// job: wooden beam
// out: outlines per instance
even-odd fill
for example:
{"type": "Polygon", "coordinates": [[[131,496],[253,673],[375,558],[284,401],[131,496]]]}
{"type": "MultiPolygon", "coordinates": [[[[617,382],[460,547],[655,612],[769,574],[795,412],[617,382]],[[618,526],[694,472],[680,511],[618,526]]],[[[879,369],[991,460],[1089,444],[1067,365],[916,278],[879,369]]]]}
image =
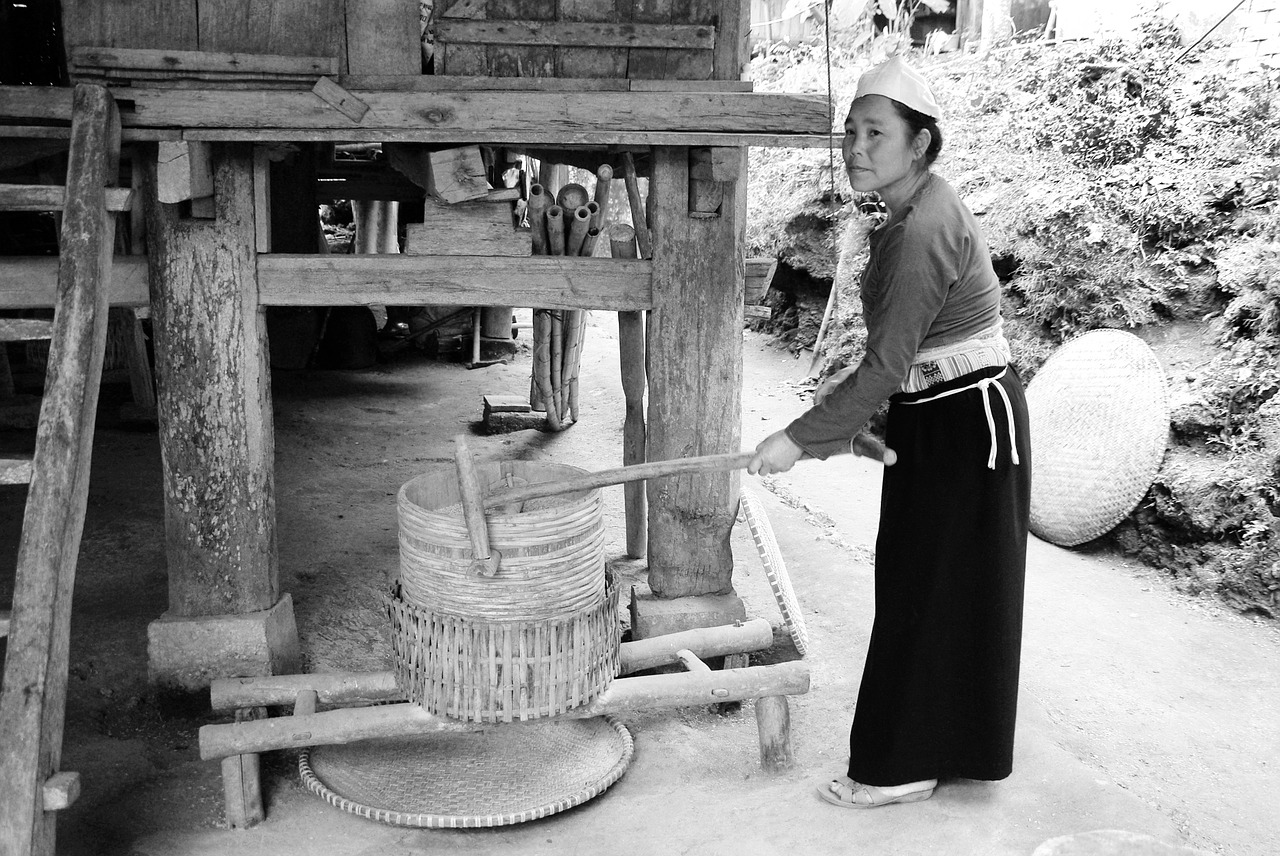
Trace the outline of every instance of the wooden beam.
{"type": "MultiPolygon", "coordinates": [[[[58,185],[29,185],[8,184],[0,186],[0,210],[13,211],[63,211],[65,206],[65,187],[58,185]]],[[[106,194],[107,210],[115,212],[129,211],[132,206],[133,194],[130,188],[108,188],[106,194]]]]}
{"type": "MultiPolygon", "coordinates": [[[[590,258],[545,257],[497,258],[470,256],[435,257],[387,255],[358,256],[350,255],[260,254],[257,259],[260,304],[281,306],[400,305],[544,306],[550,308],[592,308],[616,311],[636,311],[651,308],[651,262],[590,258]]],[[[9,308],[51,308],[54,304],[58,260],[44,257],[10,257],[0,259],[0,305],[9,308]]],[[[111,288],[111,306],[149,306],[147,258],[139,256],[120,256],[115,259],[111,288]]]]}
{"type": "Polygon", "coordinates": [[[68,808],[75,803],[81,792],[81,781],[79,773],[71,771],[62,771],[53,774],[45,783],[42,789],[43,805],[45,811],[56,811],[68,808]]]}
{"type": "Polygon", "coordinates": [[[337,57],[295,56],[209,51],[190,51],[81,46],[72,49],[72,73],[87,69],[146,70],[165,72],[213,72],[247,75],[334,75],[340,71],[337,57]]]}
{"type": "Polygon", "coordinates": [[[338,142],[355,143],[416,142],[440,144],[476,143],[482,145],[505,147],[537,146],[549,149],[614,146],[634,149],[652,146],[688,146],[799,148],[827,148],[832,140],[838,151],[841,139],[785,132],[769,133],[742,133],[727,131],[677,131],[613,130],[587,125],[573,129],[517,128],[494,129],[478,134],[467,129],[451,128],[444,129],[422,128],[378,130],[352,127],[346,130],[329,128],[287,129],[257,128],[196,128],[179,131],[172,129],[137,129],[140,133],[126,139],[153,139],[172,138],[175,133],[188,140],[298,143],[303,142],[338,142]]]}
{"type": "MultiPolygon", "coordinates": [[[[828,131],[828,108],[825,96],[754,92],[513,92],[423,93],[355,90],[351,94],[370,107],[361,124],[362,130],[466,130],[473,140],[488,138],[495,129],[506,132],[538,129],[562,134],[579,134],[584,127],[615,131],[821,134],[828,131]]],[[[125,127],[206,129],[235,128],[310,130],[329,129],[351,131],[351,121],[310,93],[284,90],[250,91],[180,90],[134,88],[118,90],[117,98],[133,107],[122,115],[125,127]]]]}
{"type": "MultiPolygon", "coordinates": [[[[314,714],[272,718],[255,722],[207,725],[200,727],[199,736],[201,759],[210,760],[248,753],[317,745],[343,744],[370,738],[397,737],[431,733],[478,731],[493,726],[452,720],[432,715],[419,705],[405,703],[362,708],[337,709],[314,714]]],[[[557,719],[584,718],[662,708],[682,707],[763,697],[808,693],[810,685],[809,667],[802,660],[726,671],[693,672],[617,678],[593,702],[564,713],[557,719]]]]}
{"type": "MultiPolygon", "coordinates": [[[[9,309],[51,308],[55,306],[58,272],[58,259],[54,257],[32,257],[12,256],[0,258],[0,306],[9,309]]],[[[114,258],[108,296],[110,305],[138,307],[149,305],[148,276],[146,258],[141,256],[119,256],[114,258]]]]}
{"type": "MultiPolygon", "coordinates": [[[[210,687],[211,709],[216,711],[261,706],[281,706],[289,704],[304,690],[316,690],[320,702],[331,705],[405,700],[405,693],[398,687],[393,671],[366,673],[326,673],[230,678],[214,680],[210,687]]],[[[703,658],[768,649],[774,638],[769,620],[757,617],[741,624],[701,628],[621,643],[619,655],[621,675],[676,663],[680,650],[690,650],[703,658]]]]}
{"type": "Polygon", "coordinates": [[[436,38],[447,44],[537,45],[621,49],[632,48],[669,48],[711,50],[715,44],[715,27],[709,26],[666,24],[630,24],[563,21],[473,20],[442,18],[436,22],[436,38]]]}
{"type": "MultiPolygon", "coordinates": [[[[0,485],[28,484],[31,479],[31,460],[27,458],[0,457],[0,485]]],[[[9,612],[5,611],[4,615],[6,620],[9,612]]]]}
{"type": "Polygon", "coordinates": [[[440,256],[432,257],[394,255],[293,255],[275,254],[258,256],[260,303],[273,306],[410,305],[530,306],[566,309],[637,310],[651,308],[650,262],[601,258],[440,256]]]}

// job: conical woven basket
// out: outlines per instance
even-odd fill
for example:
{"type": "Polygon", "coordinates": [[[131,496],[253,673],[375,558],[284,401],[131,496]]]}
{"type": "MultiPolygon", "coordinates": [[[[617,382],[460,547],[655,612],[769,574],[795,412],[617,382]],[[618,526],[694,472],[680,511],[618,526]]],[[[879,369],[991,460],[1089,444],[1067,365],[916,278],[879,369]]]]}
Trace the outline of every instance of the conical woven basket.
{"type": "Polygon", "coordinates": [[[1033,464],[1030,528],[1039,538],[1063,546],[1078,545],[1105,534],[1131,512],[1149,489],[1163,461],[1169,430],[1169,410],[1164,373],[1150,348],[1139,338],[1122,330],[1095,330],[1068,341],[1055,352],[1035,376],[1027,390],[1033,464]]]}

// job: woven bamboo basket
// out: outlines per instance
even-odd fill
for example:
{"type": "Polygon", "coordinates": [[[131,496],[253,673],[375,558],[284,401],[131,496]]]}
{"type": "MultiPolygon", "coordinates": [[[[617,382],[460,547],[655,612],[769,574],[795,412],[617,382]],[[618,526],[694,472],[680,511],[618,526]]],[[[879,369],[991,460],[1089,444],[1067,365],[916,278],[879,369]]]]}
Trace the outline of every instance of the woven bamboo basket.
{"type": "Polygon", "coordinates": [[[410,701],[437,715],[479,722],[507,722],[555,716],[593,701],[618,674],[620,643],[617,597],[610,578],[597,602],[560,618],[537,621],[490,621],[463,617],[415,606],[392,594],[386,599],[392,623],[392,644],[397,682],[410,701]]]}
{"type": "MultiPolygon", "coordinates": [[[[398,681],[411,701],[438,715],[487,723],[554,716],[592,701],[617,674],[620,639],[616,598],[606,577],[601,495],[598,490],[580,491],[497,508],[485,514],[490,547],[501,557],[493,577],[479,576],[472,568],[474,553],[463,514],[456,467],[442,464],[406,483],[399,492],[400,568],[399,591],[388,600],[398,681]]],[[[475,467],[485,494],[494,495],[506,488],[564,479],[585,472],[573,467],[535,460],[480,463],[475,467]]]]}
{"type": "MultiPolygon", "coordinates": [[[[525,621],[558,619],[598,604],[604,592],[604,536],[601,499],[598,489],[529,501],[516,508],[502,508],[486,514],[490,544],[502,557],[494,577],[478,576],[471,571],[473,553],[461,507],[455,467],[443,464],[405,483],[398,495],[401,593],[405,601],[435,612],[496,621],[525,621]]],[[[477,464],[478,474],[487,494],[497,493],[505,487],[559,480],[585,471],[569,466],[533,460],[477,464]]]]}

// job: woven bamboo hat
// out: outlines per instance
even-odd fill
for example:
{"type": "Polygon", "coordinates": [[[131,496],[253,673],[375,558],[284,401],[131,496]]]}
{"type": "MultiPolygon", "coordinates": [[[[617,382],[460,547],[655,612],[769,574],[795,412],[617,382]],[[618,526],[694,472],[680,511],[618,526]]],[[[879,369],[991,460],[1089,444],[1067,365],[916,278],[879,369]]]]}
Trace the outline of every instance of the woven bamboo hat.
{"type": "Polygon", "coordinates": [[[1169,408],[1164,374],[1151,349],[1136,335],[1106,328],[1085,333],[1063,344],[1042,367],[1027,388],[1033,464],[1030,529],[1039,538],[1063,546],[1077,545],[1103,535],[1129,514],[1150,488],[1163,460],[1169,429],[1169,408]]]}

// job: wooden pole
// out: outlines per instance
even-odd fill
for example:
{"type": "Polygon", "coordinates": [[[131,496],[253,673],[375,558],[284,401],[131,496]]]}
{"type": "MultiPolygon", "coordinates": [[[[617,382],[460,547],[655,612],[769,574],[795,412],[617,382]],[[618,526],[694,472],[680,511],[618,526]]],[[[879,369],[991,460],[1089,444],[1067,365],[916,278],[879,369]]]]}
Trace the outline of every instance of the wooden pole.
{"type": "Polygon", "coordinates": [[[258,301],[255,247],[252,147],[247,144],[216,144],[213,148],[216,220],[180,219],[177,205],[160,204],[155,195],[155,165],[149,162],[145,181],[150,274],[158,388],[157,405],[164,478],[170,613],[175,617],[238,614],[270,609],[279,599],[275,528],[273,432],[264,316],[258,301]]]}
{"type": "MultiPolygon", "coordinates": [[[[427,733],[481,731],[495,726],[456,721],[433,715],[418,705],[406,703],[372,707],[337,709],[314,714],[274,718],[257,722],[205,725],[199,730],[200,758],[208,760],[246,753],[319,745],[343,744],[370,738],[393,738],[427,733]]],[[[593,701],[562,714],[556,719],[586,718],[662,708],[683,707],[762,697],[808,693],[810,685],[809,666],[801,660],[728,671],[701,671],[617,678],[593,701]]],[[[515,723],[501,727],[517,727],[515,723]]]]}
{"type": "MultiPolygon", "coordinates": [[[[259,706],[281,706],[289,704],[304,690],[315,690],[321,703],[338,705],[365,702],[403,701],[406,696],[398,685],[393,671],[366,673],[326,673],[218,679],[212,682],[210,690],[211,709],[217,711],[259,706]]],[[[766,649],[773,643],[772,627],[767,619],[758,617],[739,624],[700,628],[620,643],[620,673],[624,675],[675,663],[679,651],[688,650],[703,658],[727,656],[766,649]]]]}
{"type": "Polygon", "coordinates": [[[794,756],[792,747],[789,702],[785,695],[762,696],[756,700],[755,707],[760,747],[761,767],[767,771],[774,772],[789,769],[794,765],[794,756]]]}
{"type": "Polygon", "coordinates": [[[75,86],[64,214],[61,227],[57,300],[46,382],[14,578],[13,605],[0,691],[0,783],[0,851],[25,856],[54,856],[56,841],[55,813],[44,810],[44,786],[61,764],[67,684],[72,598],[87,499],[95,419],[108,324],[108,291],[114,242],[115,218],[106,212],[106,184],[114,183],[120,124],[114,103],[104,86],[75,86]]]}
{"type": "MultiPolygon", "coordinates": [[[[646,433],[644,409],[644,399],[646,382],[644,312],[618,312],[619,357],[625,404],[623,431],[623,464],[627,466],[644,463],[646,433]]],[[[631,558],[642,558],[647,552],[647,514],[646,487],[641,483],[631,483],[624,489],[624,497],[627,555],[631,558]]],[[[613,258],[636,258],[635,228],[616,223],[611,229],[610,249],[613,258]]]]}
{"type": "Polygon", "coordinates": [[[562,429],[551,380],[551,311],[543,309],[534,309],[534,334],[533,367],[534,378],[542,408],[545,412],[548,425],[554,432],[562,429]]]}
{"type": "Polygon", "coordinates": [[[646,259],[652,258],[653,251],[650,232],[650,227],[646,216],[644,202],[639,190],[638,179],[633,157],[630,152],[623,152],[624,180],[629,200],[633,226],[639,248],[639,257],[646,259]]]}
{"type": "MultiPolygon", "coordinates": [[[[648,384],[647,459],[654,460],[732,452],[741,448],[741,403],[744,255],[745,162],[734,181],[726,181],[721,217],[692,219],[689,215],[689,161],[687,148],[657,147],[653,148],[650,196],[654,246],[653,309],[648,313],[646,363],[648,384]]],[[[738,474],[732,470],[686,476],[647,486],[649,583],[656,597],[669,598],[731,591],[733,566],[730,537],[737,511],[738,474]]]]}

